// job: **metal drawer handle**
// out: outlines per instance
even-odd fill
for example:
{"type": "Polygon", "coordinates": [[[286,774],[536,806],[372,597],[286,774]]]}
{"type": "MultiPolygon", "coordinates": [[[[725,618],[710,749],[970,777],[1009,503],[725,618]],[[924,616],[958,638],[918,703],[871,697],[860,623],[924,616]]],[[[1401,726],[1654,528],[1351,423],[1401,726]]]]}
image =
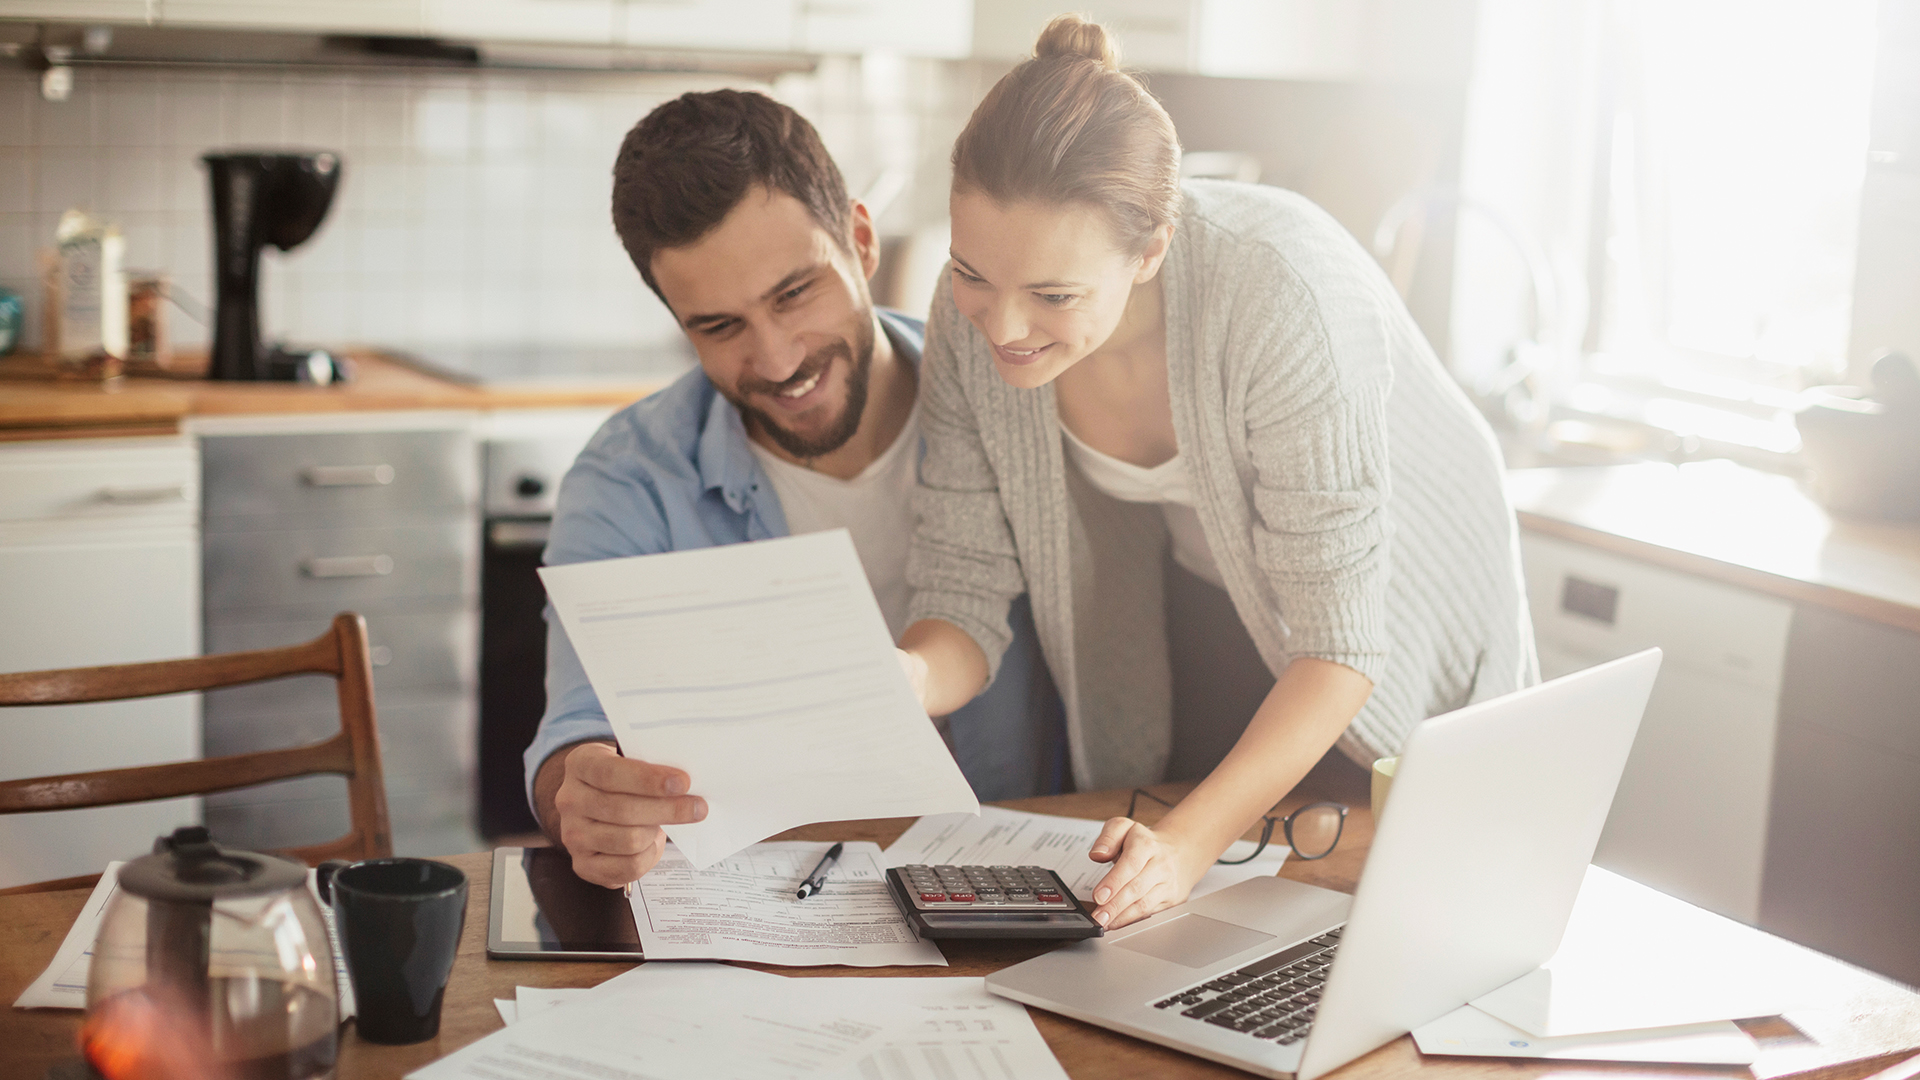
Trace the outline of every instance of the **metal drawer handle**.
{"type": "Polygon", "coordinates": [[[391,574],[394,568],[394,562],[390,556],[383,554],[366,556],[312,557],[302,560],[301,567],[304,574],[312,578],[335,578],[385,576],[391,574]]]}
{"type": "Polygon", "coordinates": [[[186,500],[187,496],[187,485],[183,483],[141,487],[110,486],[101,488],[96,495],[99,501],[115,505],[134,505],[186,500]]]}
{"type": "Polygon", "coordinates": [[[395,473],[391,465],[383,463],[374,465],[348,466],[311,466],[302,471],[302,477],[307,485],[318,487],[371,486],[384,486],[392,483],[395,473]]]}

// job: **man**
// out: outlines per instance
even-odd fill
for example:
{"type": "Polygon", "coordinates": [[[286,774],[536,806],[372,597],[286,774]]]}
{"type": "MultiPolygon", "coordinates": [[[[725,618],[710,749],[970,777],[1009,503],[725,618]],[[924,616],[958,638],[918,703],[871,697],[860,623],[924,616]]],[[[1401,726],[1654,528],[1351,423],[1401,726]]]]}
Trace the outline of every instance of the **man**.
{"type": "MultiPolygon", "coordinates": [[[[811,125],[792,110],[756,93],[720,91],[685,95],[649,113],[625,138],[614,170],[613,215],[616,230],[644,280],[670,309],[700,356],[700,369],[611,418],[580,456],[562,484],[545,559],[551,565],[703,547],[848,527],[891,631],[903,631],[909,595],[904,566],[913,522],[909,499],[921,450],[916,410],[917,368],[924,335],[922,322],[873,307],[867,284],[878,265],[878,239],[866,208],[849,198],[842,178],[811,125]]],[[[613,888],[635,880],[658,860],[666,838],[659,826],[703,819],[697,776],[620,756],[610,725],[557,618],[549,607],[548,707],[525,758],[531,803],[547,835],[568,849],[578,876],[613,888]]],[[[1055,790],[1064,769],[1059,707],[1034,642],[1030,615],[1021,603],[1013,618],[1016,642],[991,688],[948,719],[946,734],[966,775],[984,799],[1055,790]]]]}

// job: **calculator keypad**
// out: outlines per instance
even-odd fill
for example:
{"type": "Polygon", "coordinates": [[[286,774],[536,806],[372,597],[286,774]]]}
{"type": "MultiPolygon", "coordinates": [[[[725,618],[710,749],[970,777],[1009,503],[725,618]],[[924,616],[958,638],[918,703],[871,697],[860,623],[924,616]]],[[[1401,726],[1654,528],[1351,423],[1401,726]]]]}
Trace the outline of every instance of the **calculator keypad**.
{"type": "Polygon", "coordinates": [[[918,909],[931,910],[989,906],[999,908],[1052,910],[1073,908],[1060,879],[1049,870],[1038,866],[910,865],[898,869],[918,909]]]}

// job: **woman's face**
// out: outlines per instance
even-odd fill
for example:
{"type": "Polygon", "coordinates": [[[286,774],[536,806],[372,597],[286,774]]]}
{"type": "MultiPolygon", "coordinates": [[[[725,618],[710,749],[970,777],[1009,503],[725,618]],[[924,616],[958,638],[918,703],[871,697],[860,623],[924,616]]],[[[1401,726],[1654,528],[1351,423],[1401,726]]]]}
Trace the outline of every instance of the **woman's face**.
{"type": "Polygon", "coordinates": [[[1172,229],[1158,230],[1144,255],[1132,255],[1117,246],[1111,225],[1097,209],[1079,204],[1060,206],[1032,202],[1000,203],[981,193],[966,192],[952,195],[951,281],[956,308],[991,342],[997,371],[1008,384],[1023,388],[1041,387],[1109,341],[1121,323],[1134,286],[1152,279],[1164,257],[1172,229]]]}

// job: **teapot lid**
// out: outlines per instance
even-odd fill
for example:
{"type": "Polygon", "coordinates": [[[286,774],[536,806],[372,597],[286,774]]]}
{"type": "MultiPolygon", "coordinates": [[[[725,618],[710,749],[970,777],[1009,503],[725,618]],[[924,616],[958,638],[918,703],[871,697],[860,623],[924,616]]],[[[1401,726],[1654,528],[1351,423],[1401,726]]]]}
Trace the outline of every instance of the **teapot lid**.
{"type": "Polygon", "coordinates": [[[155,841],[154,853],[129,862],[119,870],[119,885],[130,893],[151,900],[206,903],[218,899],[286,891],[306,884],[306,869],[301,864],[280,857],[223,848],[211,842],[208,831],[202,826],[183,827],[155,841]]]}

